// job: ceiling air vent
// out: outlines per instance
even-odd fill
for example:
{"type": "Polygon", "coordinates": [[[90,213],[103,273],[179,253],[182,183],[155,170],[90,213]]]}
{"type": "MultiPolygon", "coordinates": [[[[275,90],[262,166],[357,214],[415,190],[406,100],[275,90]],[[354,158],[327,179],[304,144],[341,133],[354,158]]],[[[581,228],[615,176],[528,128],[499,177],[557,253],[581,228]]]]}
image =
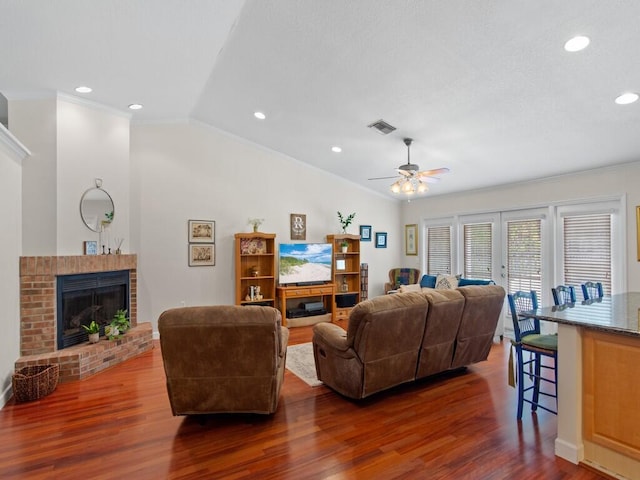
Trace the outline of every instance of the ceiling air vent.
{"type": "Polygon", "coordinates": [[[397,129],[383,120],[381,119],[379,120],[374,122],[367,126],[370,128],[372,128],[375,130],[379,133],[383,135],[389,134],[390,133],[397,129]]]}

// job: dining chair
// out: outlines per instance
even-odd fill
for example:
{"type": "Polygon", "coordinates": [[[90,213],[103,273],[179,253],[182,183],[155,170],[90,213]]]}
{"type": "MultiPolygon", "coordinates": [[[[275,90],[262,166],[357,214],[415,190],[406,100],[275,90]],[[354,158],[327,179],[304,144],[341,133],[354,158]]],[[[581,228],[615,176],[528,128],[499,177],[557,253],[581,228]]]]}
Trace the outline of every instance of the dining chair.
{"type": "MultiPolygon", "coordinates": [[[[531,404],[531,411],[534,412],[539,408],[557,415],[557,335],[541,334],[540,325],[540,320],[529,316],[523,313],[539,308],[535,291],[518,291],[507,296],[514,326],[515,338],[512,342],[512,350],[515,346],[517,371],[515,381],[518,391],[518,400],[517,417],[519,421],[522,417],[524,403],[531,404]],[[546,397],[555,399],[555,408],[548,406],[549,402],[540,402],[546,397]],[[553,361],[553,366],[543,363],[545,356],[553,361]],[[545,384],[549,388],[540,388],[545,384]]],[[[512,368],[512,360],[510,356],[510,368],[512,368]]]]}
{"type": "Polygon", "coordinates": [[[559,306],[573,303],[577,302],[576,301],[575,287],[571,286],[560,285],[552,289],[552,293],[554,302],[554,305],[559,306]]]}
{"type": "Polygon", "coordinates": [[[603,288],[602,283],[598,282],[593,282],[589,281],[582,284],[581,286],[583,294],[584,300],[590,300],[604,297],[603,296],[603,288]]]}

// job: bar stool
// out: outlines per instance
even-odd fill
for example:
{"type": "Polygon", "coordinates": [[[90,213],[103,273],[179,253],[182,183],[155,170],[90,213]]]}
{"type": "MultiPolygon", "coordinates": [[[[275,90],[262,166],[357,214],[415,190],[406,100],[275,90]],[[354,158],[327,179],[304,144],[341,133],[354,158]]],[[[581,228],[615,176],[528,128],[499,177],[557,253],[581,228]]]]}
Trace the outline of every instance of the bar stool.
{"type": "Polygon", "coordinates": [[[560,306],[575,303],[576,301],[575,288],[572,286],[568,286],[560,285],[552,289],[552,293],[555,306],[560,306]]]}
{"type": "Polygon", "coordinates": [[[591,300],[601,298],[603,297],[603,288],[602,283],[598,282],[593,282],[589,281],[582,284],[581,286],[583,294],[584,300],[591,300]]]}
{"type": "MultiPolygon", "coordinates": [[[[557,415],[557,335],[544,335],[540,333],[540,320],[520,315],[524,312],[537,309],[538,305],[535,291],[528,292],[518,291],[507,296],[514,325],[515,339],[512,344],[516,351],[517,373],[515,380],[518,390],[518,400],[517,419],[521,420],[524,403],[530,403],[532,413],[539,408],[557,415]],[[541,397],[555,398],[555,409],[540,403],[541,397]],[[553,366],[543,364],[543,357],[552,358],[553,366]],[[540,387],[546,383],[552,386],[552,392],[540,387]],[[525,378],[530,379],[525,386],[525,378]],[[551,376],[547,373],[552,370],[551,376]],[[526,396],[531,393],[530,399],[526,396]]],[[[512,360],[510,356],[510,368],[512,368],[512,360]]]]}

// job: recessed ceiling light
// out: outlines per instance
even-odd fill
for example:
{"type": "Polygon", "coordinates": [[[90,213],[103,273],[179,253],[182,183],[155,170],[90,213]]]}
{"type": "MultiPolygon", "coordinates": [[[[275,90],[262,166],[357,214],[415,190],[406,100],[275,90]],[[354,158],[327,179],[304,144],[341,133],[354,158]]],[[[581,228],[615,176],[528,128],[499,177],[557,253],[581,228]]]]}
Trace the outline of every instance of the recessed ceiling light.
{"type": "Polygon", "coordinates": [[[139,110],[143,108],[143,105],[139,104],[130,104],[128,107],[129,109],[134,110],[139,110]]]}
{"type": "Polygon", "coordinates": [[[79,86],[75,88],[75,91],[79,93],[91,93],[93,89],[87,86],[79,86]]]}
{"type": "Polygon", "coordinates": [[[566,42],[564,46],[565,50],[569,52],[574,52],[581,51],[589,45],[590,41],[589,37],[583,36],[575,36],[566,42]]]}
{"type": "Polygon", "coordinates": [[[627,92],[618,96],[615,100],[615,103],[622,105],[630,104],[635,102],[639,99],[639,95],[635,93],[631,92],[627,92]]]}
{"type": "Polygon", "coordinates": [[[334,146],[330,149],[335,153],[339,153],[342,152],[342,148],[338,146],[334,146]]]}
{"type": "Polygon", "coordinates": [[[255,118],[262,120],[266,119],[266,115],[263,112],[257,111],[254,113],[255,118]]]}

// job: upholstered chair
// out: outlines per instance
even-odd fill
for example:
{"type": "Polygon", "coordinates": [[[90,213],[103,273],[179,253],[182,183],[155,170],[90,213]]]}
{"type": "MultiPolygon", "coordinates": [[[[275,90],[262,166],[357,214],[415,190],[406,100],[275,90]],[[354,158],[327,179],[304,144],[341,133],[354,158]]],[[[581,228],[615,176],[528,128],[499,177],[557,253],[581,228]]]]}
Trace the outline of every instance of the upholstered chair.
{"type": "Polygon", "coordinates": [[[289,330],[281,325],[281,314],[276,308],[262,306],[238,306],[222,305],[178,308],[165,311],[159,318],[158,325],[169,399],[173,415],[183,415],[236,412],[270,414],[276,411],[281,387],[283,383],[289,330]]]}
{"type": "Polygon", "coordinates": [[[389,271],[389,282],[384,284],[385,293],[387,293],[391,290],[396,290],[402,285],[417,284],[420,280],[420,270],[415,268],[394,268],[389,271]]]}
{"type": "Polygon", "coordinates": [[[335,324],[321,323],[315,325],[313,331],[313,349],[318,379],[334,390],[349,398],[360,399],[397,385],[415,380],[416,376],[416,367],[423,335],[428,304],[422,293],[413,292],[401,294],[378,296],[357,304],[350,313],[347,332],[335,324]]]}

